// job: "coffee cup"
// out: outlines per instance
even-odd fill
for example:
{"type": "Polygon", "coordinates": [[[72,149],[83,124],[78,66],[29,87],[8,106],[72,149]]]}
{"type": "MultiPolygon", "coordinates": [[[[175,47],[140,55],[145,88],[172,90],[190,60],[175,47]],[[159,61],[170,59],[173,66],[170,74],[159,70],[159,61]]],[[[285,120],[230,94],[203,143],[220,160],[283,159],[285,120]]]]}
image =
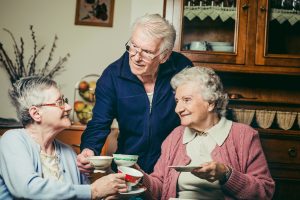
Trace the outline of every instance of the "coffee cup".
{"type": "Polygon", "coordinates": [[[138,155],[134,155],[122,154],[113,154],[114,161],[117,165],[118,166],[125,166],[129,167],[134,165],[137,161],[138,159],[138,155]]]}
{"type": "Polygon", "coordinates": [[[143,174],[139,171],[133,168],[128,167],[124,166],[118,166],[118,173],[121,173],[125,174],[125,180],[127,187],[128,191],[131,191],[133,186],[136,186],[139,182],[143,176],[143,174]]]}
{"type": "Polygon", "coordinates": [[[96,168],[103,169],[107,168],[111,165],[113,158],[112,156],[91,156],[87,158],[93,167],[94,166],[96,168]]]}

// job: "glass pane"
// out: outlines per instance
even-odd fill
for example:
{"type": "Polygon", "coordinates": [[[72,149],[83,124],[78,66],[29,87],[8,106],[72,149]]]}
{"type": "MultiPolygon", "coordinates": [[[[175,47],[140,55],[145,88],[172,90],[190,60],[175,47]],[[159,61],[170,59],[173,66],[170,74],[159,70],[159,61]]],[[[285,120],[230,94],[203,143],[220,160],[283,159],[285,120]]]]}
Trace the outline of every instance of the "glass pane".
{"type": "Polygon", "coordinates": [[[300,54],[300,0],[270,0],[269,18],[268,43],[267,53],[274,54],[300,54]]]}
{"type": "Polygon", "coordinates": [[[207,51],[222,52],[234,52],[235,25],[236,21],[237,14],[236,7],[236,0],[184,0],[184,12],[182,34],[182,39],[181,50],[207,51]]]}

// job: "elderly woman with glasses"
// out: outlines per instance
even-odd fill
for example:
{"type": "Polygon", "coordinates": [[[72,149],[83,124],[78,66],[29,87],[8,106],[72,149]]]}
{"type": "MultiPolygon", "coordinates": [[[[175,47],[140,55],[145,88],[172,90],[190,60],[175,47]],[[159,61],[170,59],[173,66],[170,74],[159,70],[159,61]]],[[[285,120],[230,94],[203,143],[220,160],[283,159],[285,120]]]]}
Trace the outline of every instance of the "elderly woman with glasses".
{"type": "Polygon", "coordinates": [[[191,67],[180,72],[172,78],[171,84],[175,91],[175,99],[177,103],[175,110],[181,121],[181,126],[176,127],[163,143],[161,156],[155,166],[153,174],[148,175],[144,173],[143,183],[148,189],[149,199],[156,199],[169,200],[170,198],[189,199],[271,199],[274,192],[274,182],[271,177],[268,167],[261,145],[258,132],[249,126],[244,124],[233,122],[225,118],[225,113],[228,100],[227,96],[223,91],[223,87],[219,78],[212,69],[201,67],[191,67]]]}
{"type": "Polygon", "coordinates": [[[102,198],[122,192],[127,192],[123,174],[113,174],[100,178],[90,185],[86,176],[80,173],[76,163],[76,153],[68,146],[55,139],[56,135],[71,125],[69,117],[71,107],[60,92],[57,85],[54,81],[47,78],[39,77],[30,77],[22,79],[15,83],[9,93],[12,101],[17,110],[18,116],[24,127],[20,129],[13,129],[6,132],[0,139],[0,199],[91,199],[102,198]]]}
{"type": "Polygon", "coordinates": [[[174,45],[176,34],[174,27],[158,14],[148,14],[137,19],[133,26],[131,37],[125,46],[126,50],[121,57],[106,68],[97,83],[95,92],[96,98],[96,103],[93,110],[93,117],[89,122],[82,136],[81,147],[82,152],[78,157],[78,165],[82,172],[90,172],[92,168],[86,159],[87,156],[99,154],[107,137],[110,132],[112,122],[116,117],[119,127],[119,134],[117,152],[125,154],[135,154],[139,155],[138,162],[142,169],[149,173],[153,171],[153,167],[160,154],[160,147],[163,141],[174,128],[179,125],[180,121],[174,110],[175,107],[174,94],[170,84],[171,77],[184,68],[192,65],[191,61],[181,54],[172,51],[174,45]]]}

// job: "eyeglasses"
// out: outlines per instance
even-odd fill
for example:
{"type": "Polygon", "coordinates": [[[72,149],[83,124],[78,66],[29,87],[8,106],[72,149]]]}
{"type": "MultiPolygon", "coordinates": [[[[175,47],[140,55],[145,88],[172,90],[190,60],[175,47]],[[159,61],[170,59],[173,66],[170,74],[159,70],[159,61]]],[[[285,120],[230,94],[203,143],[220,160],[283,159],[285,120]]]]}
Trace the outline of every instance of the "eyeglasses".
{"type": "Polygon", "coordinates": [[[139,55],[143,61],[147,62],[151,62],[152,60],[166,51],[168,50],[166,49],[163,51],[157,54],[154,54],[150,52],[147,50],[142,49],[138,47],[137,47],[129,41],[125,44],[126,50],[130,55],[135,56],[138,52],[139,54],[139,55]]]}
{"type": "Polygon", "coordinates": [[[55,103],[43,104],[39,104],[34,106],[40,107],[45,106],[49,106],[58,107],[62,109],[66,108],[65,107],[65,104],[68,104],[68,99],[63,96],[61,96],[55,103]]]}

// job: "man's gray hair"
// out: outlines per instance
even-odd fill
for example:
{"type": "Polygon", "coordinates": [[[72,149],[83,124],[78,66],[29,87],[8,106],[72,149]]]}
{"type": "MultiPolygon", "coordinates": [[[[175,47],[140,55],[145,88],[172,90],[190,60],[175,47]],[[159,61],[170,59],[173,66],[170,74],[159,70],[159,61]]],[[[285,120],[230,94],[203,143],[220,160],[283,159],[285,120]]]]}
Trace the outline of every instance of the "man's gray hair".
{"type": "Polygon", "coordinates": [[[32,77],[28,77],[22,78],[15,83],[14,83],[12,87],[9,91],[9,95],[12,103],[15,106],[18,118],[23,125],[24,127],[29,124],[33,123],[32,119],[28,111],[31,106],[36,105],[42,104],[45,100],[45,98],[44,91],[52,87],[58,88],[56,82],[50,79],[45,77],[31,76],[32,77]]]}
{"type": "Polygon", "coordinates": [[[215,72],[215,71],[210,68],[204,67],[189,67],[191,68],[186,68],[174,76],[171,80],[171,85],[175,92],[178,87],[187,83],[192,83],[196,86],[198,86],[200,90],[199,89],[200,94],[204,100],[210,103],[215,103],[215,112],[220,116],[225,116],[226,112],[226,107],[228,103],[228,95],[224,92],[222,83],[219,77],[215,72]]]}
{"type": "Polygon", "coordinates": [[[137,19],[133,25],[132,32],[138,27],[142,26],[145,33],[146,34],[151,38],[153,38],[162,39],[163,41],[160,47],[160,48],[161,53],[163,51],[168,50],[168,52],[172,51],[173,49],[176,37],[176,32],[172,24],[171,24],[164,18],[161,15],[157,14],[147,14],[137,19]]]}

